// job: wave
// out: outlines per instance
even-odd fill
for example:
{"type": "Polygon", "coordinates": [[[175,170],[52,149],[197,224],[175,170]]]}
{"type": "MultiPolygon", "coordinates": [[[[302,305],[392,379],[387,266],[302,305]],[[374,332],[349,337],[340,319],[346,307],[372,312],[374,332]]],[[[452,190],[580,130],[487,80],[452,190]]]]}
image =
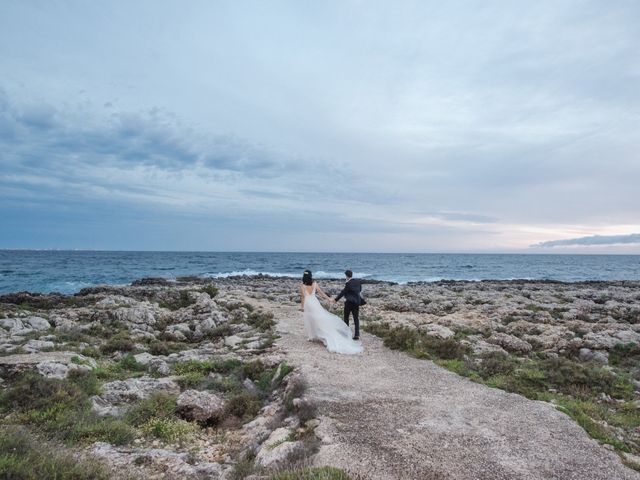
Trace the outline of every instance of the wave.
{"type": "MultiPolygon", "coordinates": [[[[260,276],[258,275],[284,278],[301,278],[302,274],[301,272],[279,272],[259,271],[248,269],[240,271],[223,272],[213,273],[207,273],[202,276],[209,278],[225,278],[241,276],[260,276]]],[[[344,272],[329,272],[320,270],[320,271],[313,272],[313,277],[320,279],[340,279],[344,278],[344,272]]],[[[354,272],[354,276],[357,278],[373,278],[372,274],[366,273],[354,272]]]]}

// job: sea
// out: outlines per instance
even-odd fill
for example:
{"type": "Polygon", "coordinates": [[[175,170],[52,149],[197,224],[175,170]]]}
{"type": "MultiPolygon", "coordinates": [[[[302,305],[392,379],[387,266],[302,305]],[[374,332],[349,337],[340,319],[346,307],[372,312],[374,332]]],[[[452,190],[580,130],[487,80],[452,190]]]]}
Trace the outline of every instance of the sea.
{"type": "Polygon", "coordinates": [[[464,280],[477,281],[487,279],[511,280],[516,279],[555,280],[567,282],[594,280],[640,280],[640,255],[490,254],[419,254],[397,253],[298,253],[107,251],[17,250],[0,250],[0,294],[18,291],[76,293],[82,288],[104,284],[127,284],[144,277],[163,277],[171,280],[181,276],[198,276],[212,278],[262,274],[271,276],[300,278],[304,269],[310,269],[318,279],[343,278],[344,269],[351,269],[356,277],[400,283],[417,282],[433,282],[441,280],[464,280]]]}

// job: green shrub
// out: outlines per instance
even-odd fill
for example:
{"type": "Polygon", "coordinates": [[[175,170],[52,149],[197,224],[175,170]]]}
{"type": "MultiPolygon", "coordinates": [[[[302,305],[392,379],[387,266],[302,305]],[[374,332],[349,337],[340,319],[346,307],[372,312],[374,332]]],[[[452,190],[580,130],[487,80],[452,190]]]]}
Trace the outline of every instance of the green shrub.
{"type": "Polygon", "coordinates": [[[640,365],[640,345],[633,343],[621,344],[617,344],[609,351],[609,362],[611,365],[623,368],[631,368],[640,365]]]}
{"type": "Polygon", "coordinates": [[[242,365],[242,372],[244,376],[254,381],[258,380],[265,372],[267,369],[260,359],[249,362],[242,365]]]}
{"type": "Polygon", "coordinates": [[[49,436],[69,442],[90,441],[105,441],[116,444],[123,444],[132,441],[135,431],[119,420],[108,417],[99,417],[90,410],[89,395],[96,393],[99,388],[92,371],[87,373],[74,373],[70,379],[64,380],[45,378],[33,373],[25,374],[11,387],[4,392],[0,398],[0,406],[3,410],[17,412],[21,421],[35,426],[49,436]]]}
{"type": "Polygon", "coordinates": [[[154,339],[148,343],[149,352],[153,355],[159,355],[166,356],[192,347],[187,343],[171,341],[167,341],[154,339]]]}
{"type": "Polygon", "coordinates": [[[133,355],[129,353],[121,358],[118,363],[119,367],[123,370],[129,371],[138,372],[146,371],[146,366],[138,362],[133,355]]]}
{"type": "Polygon", "coordinates": [[[84,347],[86,348],[82,349],[80,353],[85,356],[88,357],[97,358],[95,359],[101,358],[102,354],[99,349],[98,349],[94,347],[84,347]]]}
{"type": "Polygon", "coordinates": [[[68,375],[69,380],[80,388],[88,396],[97,395],[101,393],[101,383],[93,371],[89,371],[78,369],[70,371],[68,375]]]}
{"type": "Polygon", "coordinates": [[[173,294],[172,298],[165,302],[161,302],[158,306],[174,311],[191,306],[196,302],[192,299],[190,294],[188,290],[181,290],[176,298],[173,294]]]}
{"type": "Polygon", "coordinates": [[[99,441],[106,442],[115,445],[125,445],[133,441],[136,435],[136,431],[129,425],[120,419],[112,417],[97,417],[89,413],[84,419],[75,423],[69,436],[69,440],[76,442],[84,441],[93,443],[99,441]]]}
{"type": "Polygon", "coordinates": [[[88,396],[80,387],[71,381],[45,378],[35,373],[29,372],[17,379],[13,386],[4,391],[0,396],[0,408],[4,411],[11,411],[26,412],[31,410],[62,409],[80,409],[88,405],[88,396]]]}
{"type": "Polygon", "coordinates": [[[177,408],[176,397],[165,393],[156,393],[149,398],[138,402],[125,415],[125,420],[130,424],[136,426],[141,426],[153,418],[160,418],[164,419],[174,417],[177,408]]]}
{"type": "Polygon", "coordinates": [[[193,434],[198,431],[197,425],[188,422],[177,418],[159,418],[153,417],[143,424],[141,428],[144,434],[150,436],[158,438],[166,442],[175,442],[183,439],[193,434]]]}
{"type": "Polygon", "coordinates": [[[176,363],[173,367],[174,372],[179,375],[182,375],[190,373],[198,373],[204,375],[210,372],[216,371],[216,365],[211,361],[189,360],[176,363]]]}
{"type": "Polygon", "coordinates": [[[469,351],[469,347],[452,338],[444,339],[437,338],[404,326],[398,327],[391,327],[386,323],[377,323],[367,326],[368,331],[382,338],[386,347],[393,349],[406,351],[419,358],[440,359],[448,360],[453,359],[462,359],[469,351]]]}
{"type": "Polygon", "coordinates": [[[492,353],[486,355],[481,358],[481,362],[474,369],[482,378],[486,379],[492,376],[499,375],[508,375],[514,372],[518,364],[517,360],[505,353],[492,353]]]}
{"type": "Polygon", "coordinates": [[[247,319],[247,323],[258,330],[264,332],[271,330],[276,324],[274,319],[274,315],[270,312],[259,311],[255,311],[250,313],[247,319]]]}
{"type": "Polygon", "coordinates": [[[177,382],[182,389],[200,389],[204,387],[207,379],[207,376],[199,372],[189,372],[184,374],[177,378],[177,382]]]}
{"type": "Polygon", "coordinates": [[[35,438],[22,427],[11,427],[1,426],[0,431],[0,476],[5,479],[28,480],[54,479],[59,480],[107,480],[111,477],[104,465],[96,461],[83,460],[74,455],[67,454],[58,447],[54,448],[41,440],[35,438]]]}
{"type": "Polygon", "coordinates": [[[130,352],[134,350],[135,346],[128,332],[121,331],[108,340],[108,341],[99,348],[105,354],[110,354],[116,352],[130,352]]]}
{"type": "Polygon", "coordinates": [[[349,476],[345,471],[331,467],[323,467],[319,468],[309,468],[292,470],[280,472],[270,477],[270,480],[350,480],[349,476]]]}
{"type": "Polygon", "coordinates": [[[225,323],[214,328],[207,332],[204,336],[204,340],[214,341],[234,334],[234,330],[229,324],[225,323]]]}
{"type": "Polygon", "coordinates": [[[258,398],[246,392],[240,392],[231,396],[227,401],[225,408],[225,413],[242,419],[252,418],[256,416],[262,407],[262,401],[258,398]]]}
{"type": "Polygon", "coordinates": [[[219,293],[219,289],[217,288],[212,284],[209,284],[204,287],[200,289],[201,292],[206,293],[212,298],[216,297],[219,293]]]}

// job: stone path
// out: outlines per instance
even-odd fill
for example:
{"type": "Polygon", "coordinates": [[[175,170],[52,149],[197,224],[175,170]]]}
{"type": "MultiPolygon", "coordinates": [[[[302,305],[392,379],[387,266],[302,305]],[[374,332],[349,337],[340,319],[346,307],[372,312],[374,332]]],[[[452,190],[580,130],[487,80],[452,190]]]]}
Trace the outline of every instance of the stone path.
{"type": "Polygon", "coordinates": [[[328,353],[322,345],[306,341],[301,315],[297,307],[261,301],[261,306],[275,313],[281,338],[277,342],[293,364],[300,367],[310,386],[309,395],[318,405],[323,422],[318,428],[323,444],[315,460],[316,464],[335,466],[367,479],[453,479],[457,480],[476,479],[564,479],[589,480],[640,479],[640,474],[624,466],[616,454],[605,449],[587,435],[574,421],[548,404],[473,383],[428,361],[419,360],[384,347],[381,340],[368,334],[361,336],[366,352],[357,356],[345,356],[328,353]]]}

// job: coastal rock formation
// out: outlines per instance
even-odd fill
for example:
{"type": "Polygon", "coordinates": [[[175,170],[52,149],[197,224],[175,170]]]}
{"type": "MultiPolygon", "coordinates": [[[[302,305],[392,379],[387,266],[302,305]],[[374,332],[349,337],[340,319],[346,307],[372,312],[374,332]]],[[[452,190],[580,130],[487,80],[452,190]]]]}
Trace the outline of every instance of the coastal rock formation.
{"type": "MultiPolygon", "coordinates": [[[[105,461],[113,478],[232,478],[237,465],[256,454],[274,430],[285,424],[291,429],[294,406],[286,407],[284,391],[291,368],[273,345],[275,336],[273,316],[248,303],[243,291],[224,287],[218,289],[208,281],[196,278],[174,282],[142,281],[130,286],[104,286],[88,288],[73,296],[56,295],[13,294],[0,297],[0,394],[0,410],[8,423],[21,422],[33,435],[47,434],[105,461]],[[29,416],[13,415],[15,409],[27,411],[29,416]]],[[[256,462],[256,472],[267,471],[288,457],[287,445],[278,449],[263,465],[256,462]]],[[[314,442],[304,440],[313,435],[311,430],[296,440],[294,450],[299,453],[314,442]]]]}
{"type": "Polygon", "coordinates": [[[177,406],[179,414],[185,419],[200,422],[204,422],[218,418],[223,412],[225,407],[225,403],[224,399],[215,393],[193,390],[186,390],[180,394],[177,400],[177,406]]]}

